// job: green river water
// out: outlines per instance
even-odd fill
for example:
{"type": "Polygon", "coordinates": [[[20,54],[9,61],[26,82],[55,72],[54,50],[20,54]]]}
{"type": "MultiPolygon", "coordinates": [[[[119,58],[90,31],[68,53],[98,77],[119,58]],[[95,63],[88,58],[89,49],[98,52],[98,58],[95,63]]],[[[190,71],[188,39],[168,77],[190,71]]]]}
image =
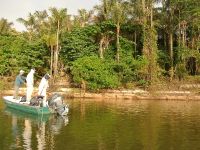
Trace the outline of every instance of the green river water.
{"type": "Polygon", "coordinates": [[[59,117],[54,115],[46,116],[40,116],[27,114],[11,109],[6,108],[2,99],[0,102],[0,150],[200,150],[200,102],[196,101],[152,101],[144,100],[140,101],[128,100],[87,100],[69,99],[64,102],[69,104],[70,110],[68,116],[64,117],[59,117]]]}

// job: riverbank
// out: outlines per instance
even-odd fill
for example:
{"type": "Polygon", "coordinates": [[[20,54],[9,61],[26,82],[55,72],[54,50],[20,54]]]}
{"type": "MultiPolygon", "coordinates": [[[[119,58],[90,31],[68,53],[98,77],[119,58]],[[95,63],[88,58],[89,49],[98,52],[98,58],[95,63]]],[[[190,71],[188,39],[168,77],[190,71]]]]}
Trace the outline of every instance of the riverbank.
{"type": "MultiPolygon", "coordinates": [[[[76,87],[68,81],[68,78],[59,78],[59,80],[55,83],[57,84],[51,84],[49,89],[48,90],[48,94],[50,95],[54,93],[59,93],[63,95],[64,97],[69,98],[77,98],[96,99],[103,100],[116,99],[143,100],[200,100],[200,79],[196,77],[196,78],[192,77],[188,77],[181,81],[177,80],[174,80],[170,82],[167,80],[161,80],[157,83],[152,84],[147,88],[145,89],[136,85],[132,84],[128,86],[122,87],[118,89],[112,90],[111,89],[107,90],[101,90],[97,92],[92,92],[86,91],[80,88],[73,88],[71,87],[76,87]]],[[[12,95],[13,93],[13,80],[15,79],[7,78],[2,78],[1,82],[2,81],[0,93],[1,96],[8,95],[12,95]]],[[[20,90],[20,95],[25,95],[26,91],[26,87],[24,84],[23,86],[20,90]]],[[[34,94],[32,95],[37,95],[37,89],[39,82],[35,82],[34,94]]]]}
{"type": "MultiPolygon", "coordinates": [[[[118,99],[140,100],[200,100],[200,94],[196,88],[200,88],[200,85],[191,85],[187,84],[180,89],[178,90],[158,90],[154,91],[150,90],[150,91],[139,89],[140,88],[135,89],[131,89],[111,90],[106,90],[96,93],[86,92],[79,88],[57,88],[47,93],[50,95],[54,93],[59,93],[65,97],[66,98],[78,98],[95,99],[106,100],[113,99],[117,100],[118,99]],[[194,88],[194,86],[196,90],[190,90],[194,88]]],[[[2,90],[0,94],[2,95],[0,96],[7,95],[12,95],[13,91],[13,89],[9,90],[2,90]]],[[[24,96],[26,92],[26,88],[21,88],[19,94],[24,96]]],[[[35,87],[33,95],[37,95],[37,90],[35,87]]]]}
{"type": "Polygon", "coordinates": [[[140,89],[128,90],[129,89],[117,90],[107,90],[102,92],[96,93],[85,92],[79,89],[78,89],[74,91],[74,89],[69,89],[61,88],[58,92],[67,97],[77,98],[81,98],[94,99],[92,98],[99,99],[103,99],[107,100],[112,99],[118,99],[145,100],[200,100],[200,94],[199,94],[194,91],[184,90],[169,90],[161,91],[163,90],[157,91],[148,91],[140,89]]]}

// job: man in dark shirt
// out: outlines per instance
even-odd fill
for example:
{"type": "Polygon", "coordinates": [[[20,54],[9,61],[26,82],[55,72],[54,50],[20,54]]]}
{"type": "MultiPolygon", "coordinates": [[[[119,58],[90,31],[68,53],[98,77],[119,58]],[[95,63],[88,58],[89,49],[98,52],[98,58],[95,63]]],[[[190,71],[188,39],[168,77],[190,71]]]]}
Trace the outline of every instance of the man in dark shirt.
{"type": "Polygon", "coordinates": [[[25,83],[26,78],[23,76],[21,76],[25,73],[24,72],[23,70],[20,70],[19,76],[18,74],[15,80],[14,90],[14,94],[13,98],[15,99],[19,99],[18,98],[19,89],[23,83],[25,83]]]}

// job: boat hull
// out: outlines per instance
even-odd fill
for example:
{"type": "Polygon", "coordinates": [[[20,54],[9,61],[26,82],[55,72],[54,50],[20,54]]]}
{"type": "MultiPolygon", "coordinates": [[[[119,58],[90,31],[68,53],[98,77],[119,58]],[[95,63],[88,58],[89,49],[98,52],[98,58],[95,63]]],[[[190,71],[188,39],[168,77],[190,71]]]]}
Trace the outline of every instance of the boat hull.
{"type": "Polygon", "coordinates": [[[11,97],[13,96],[6,96],[2,98],[4,99],[4,101],[7,106],[7,107],[11,108],[25,112],[33,114],[44,115],[46,115],[54,113],[49,107],[32,106],[31,106],[27,103],[22,103],[18,101],[20,100],[15,100],[11,97]]]}

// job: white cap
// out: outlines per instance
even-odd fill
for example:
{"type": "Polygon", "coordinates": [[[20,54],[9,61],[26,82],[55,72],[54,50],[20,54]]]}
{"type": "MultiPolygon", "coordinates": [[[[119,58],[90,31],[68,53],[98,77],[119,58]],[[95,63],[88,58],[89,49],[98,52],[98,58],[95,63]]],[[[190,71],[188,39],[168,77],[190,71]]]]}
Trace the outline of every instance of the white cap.
{"type": "Polygon", "coordinates": [[[20,70],[20,73],[24,73],[24,71],[22,70],[20,70]]]}
{"type": "Polygon", "coordinates": [[[35,73],[35,68],[32,68],[31,71],[33,73],[35,73]]]}

